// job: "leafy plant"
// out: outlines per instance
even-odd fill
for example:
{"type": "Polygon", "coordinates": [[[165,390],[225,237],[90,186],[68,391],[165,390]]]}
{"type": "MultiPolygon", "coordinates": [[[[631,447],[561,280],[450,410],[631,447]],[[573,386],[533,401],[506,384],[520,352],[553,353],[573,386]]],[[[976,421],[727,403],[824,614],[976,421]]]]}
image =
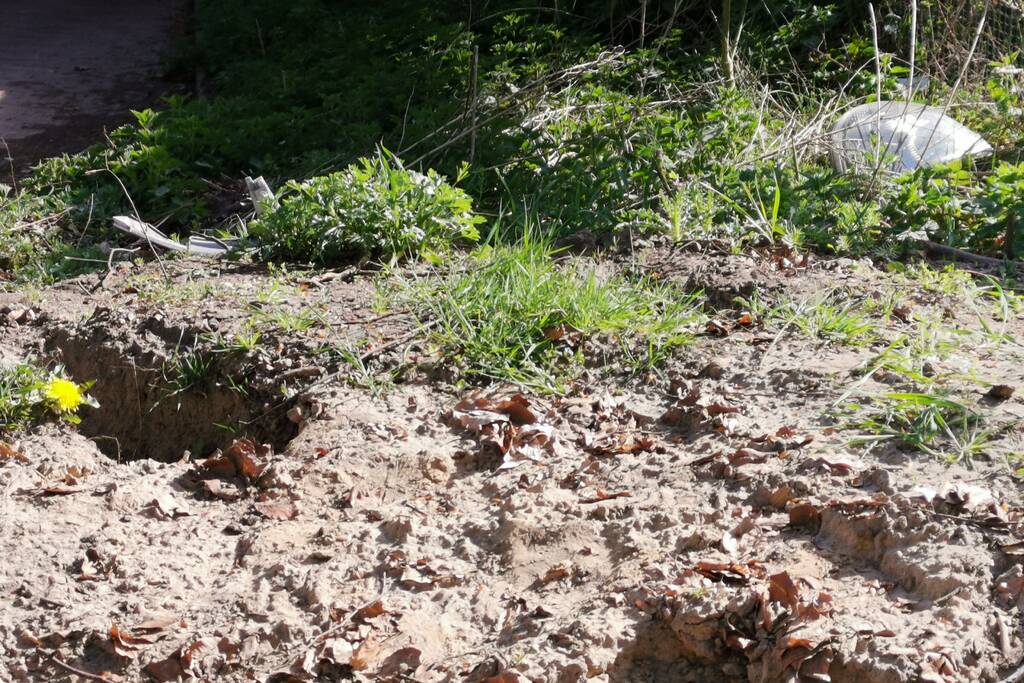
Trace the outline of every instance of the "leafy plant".
{"type": "Polygon", "coordinates": [[[74,424],[80,421],[78,413],[82,406],[98,407],[98,403],[87,393],[93,382],[78,384],[67,377],[63,367],[59,365],[49,371],[29,362],[0,370],[0,431],[8,432],[26,428],[34,424],[53,419],[74,424]]]}
{"type": "MultiPolygon", "coordinates": [[[[325,265],[336,264],[360,257],[381,257],[393,259],[414,255],[428,255],[449,250],[457,242],[478,240],[477,225],[485,220],[472,212],[472,200],[465,192],[448,183],[433,170],[425,174],[406,169],[394,155],[381,147],[373,158],[364,159],[344,171],[287,185],[292,194],[286,195],[279,208],[251,225],[251,232],[261,241],[260,253],[267,257],[307,261],[325,265]]],[[[464,177],[464,169],[456,182],[464,177]]]]}

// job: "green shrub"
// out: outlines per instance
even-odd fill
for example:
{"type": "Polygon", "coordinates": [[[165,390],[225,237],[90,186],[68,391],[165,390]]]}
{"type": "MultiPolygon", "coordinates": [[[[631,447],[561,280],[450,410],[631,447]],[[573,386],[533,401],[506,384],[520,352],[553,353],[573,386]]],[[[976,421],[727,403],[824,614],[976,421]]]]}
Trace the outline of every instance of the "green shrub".
{"type": "Polygon", "coordinates": [[[476,226],[485,219],[473,213],[471,197],[432,170],[425,174],[406,169],[395,156],[383,149],[373,158],[366,158],[342,171],[303,182],[290,182],[287,187],[292,193],[284,198],[280,207],[251,225],[251,234],[260,239],[262,256],[329,265],[364,256],[394,258],[443,252],[457,241],[476,241],[479,236],[476,226]]]}

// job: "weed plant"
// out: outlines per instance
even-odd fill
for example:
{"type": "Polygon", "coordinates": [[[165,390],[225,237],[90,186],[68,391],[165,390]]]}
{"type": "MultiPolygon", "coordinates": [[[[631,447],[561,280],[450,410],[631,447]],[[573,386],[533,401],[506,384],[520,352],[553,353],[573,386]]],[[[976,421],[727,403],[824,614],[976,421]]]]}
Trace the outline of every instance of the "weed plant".
{"type": "Polygon", "coordinates": [[[587,363],[584,341],[603,338],[625,352],[621,356],[636,369],[649,367],[663,358],[665,354],[691,340],[695,325],[703,318],[696,299],[645,279],[637,280],[600,274],[598,265],[584,261],[555,261],[550,240],[528,234],[518,243],[484,246],[446,274],[401,282],[396,297],[413,305],[434,331],[434,337],[448,360],[470,377],[506,381],[549,391],[560,391],[587,363]]]}

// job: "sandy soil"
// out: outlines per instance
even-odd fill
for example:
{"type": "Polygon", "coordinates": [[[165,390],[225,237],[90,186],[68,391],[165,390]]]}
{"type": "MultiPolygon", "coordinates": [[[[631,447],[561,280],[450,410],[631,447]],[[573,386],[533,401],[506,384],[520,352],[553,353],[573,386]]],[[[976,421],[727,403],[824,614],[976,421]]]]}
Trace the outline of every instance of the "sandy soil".
{"type": "Polygon", "coordinates": [[[428,348],[407,335],[416,325],[399,311],[381,314],[368,276],[348,273],[273,275],[239,267],[172,261],[169,285],[154,264],[123,267],[39,293],[5,297],[0,343],[7,363],[31,353],[64,361],[80,379],[95,379],[102,408],[86,415],[80,429],[42,426],[0,453],[0,663],[0,678],[18,680],[298,680],[627,682],[742,681],[997,682],[1024,658],[1021,491],[1005,460],[1021,449],[1021,399],[990,400],[974,380],[1022,386],[1020,317],[996,323],[1006,335],[998,345],[978,322],[993,311],[982,299],[964,300],[848,260],[780,268],[778,259],[655,250],[647,255],[645,268],[719,302],[713,323],[660,374],[630,380],[597,364],[568,397],[524,395],[507,386],[456,392],[428,348]],[[830,406],[853,386],[856,399],[900,389],[889,376],[857,373],[897,335],[919,331],[934,311],[945,317],[941,332],[965,341],[933,363],[999,430],[971,468],[890,446],[855,447],[830,406]],[[772,297],[803,297],[838,285],[853,298],[894,292],[907,319],[880,322],[887,338],[867,346],[848,346],[750,324],[728,302],[763,284],[772,297]],[[179,392],[165,369],[186,348],[216,355],[206,379],[179,392]],[[271,325],[255,350],[215,353],[215,342],[244,330],[254,315],[271,325]],[[361,376],[328,348],[386,349],[361,376]],[[398,384],[380,386],[369,378],[399,366],[398,384]],[[299,331],[288,316],[312,312],[318,323],[299,331]]]}
{"type": "Polygon", "coordinates": [[[154,105],[171,87],[159,80],[161,53],[171,45],[176,26],[180,26],[187,3],[183,0],[39,0],[4,4],[0,26],[0,139],[8,143],[15,168],[20,171],[42,158],[68,152],[76,152],[100,138],[104,130],[124,122],[128,111],[154,105]]]}

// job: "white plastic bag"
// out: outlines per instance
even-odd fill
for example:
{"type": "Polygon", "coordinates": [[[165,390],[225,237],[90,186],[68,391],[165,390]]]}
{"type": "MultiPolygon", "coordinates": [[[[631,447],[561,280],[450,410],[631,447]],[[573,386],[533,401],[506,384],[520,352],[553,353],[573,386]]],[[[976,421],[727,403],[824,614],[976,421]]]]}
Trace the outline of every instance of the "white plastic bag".
{"type": "Polygon", "coordinates": [[[920,167],[950,162],[968,156],[983,156],[991,153],[992,147],[978,134],[943,113],[941,108],[906,102],[882,101],[858,106],[844,114],[832,129],[832,164],[837,171],[871,171],[878,163],[879,155],[885,160],[883,168],[899,173],[920,167]]]}

